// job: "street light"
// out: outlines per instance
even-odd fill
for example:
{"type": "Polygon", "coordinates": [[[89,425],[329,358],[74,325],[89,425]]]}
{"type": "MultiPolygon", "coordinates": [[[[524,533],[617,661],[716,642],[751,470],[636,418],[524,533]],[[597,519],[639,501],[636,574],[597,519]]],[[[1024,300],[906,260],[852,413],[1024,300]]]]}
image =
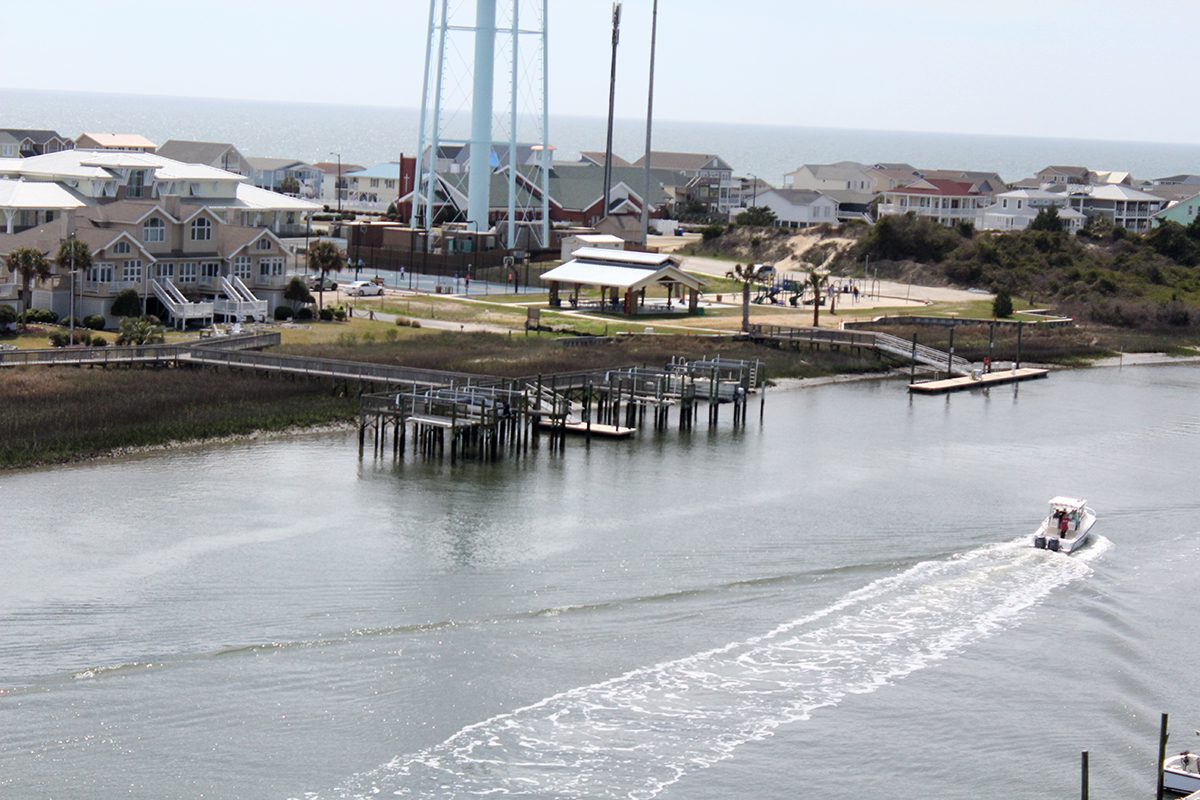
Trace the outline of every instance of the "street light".
{"type": "Polygon", "coordinates": [[[335,184],[335,191],[337,198],[337,210],[339,217],[339,223],[342,210],[342,197],[341,193],[342,189],[342,176],[341,157],[340,152],[329,151],[331,155],[335,155],[337,159],[337,178],[335,184]]]}

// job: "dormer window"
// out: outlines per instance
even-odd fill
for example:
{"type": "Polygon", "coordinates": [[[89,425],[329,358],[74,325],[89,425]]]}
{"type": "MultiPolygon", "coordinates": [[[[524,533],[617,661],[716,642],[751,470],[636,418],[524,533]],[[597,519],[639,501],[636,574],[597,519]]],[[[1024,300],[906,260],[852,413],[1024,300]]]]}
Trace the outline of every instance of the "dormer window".
{"type": "Polygon", "coordinates": [[[116,254],[129,254],[131,251],[131,244],[127,241],[118,241],[113,245],[112,252],[116,254]]]}
{"type": "Polygon", "coordinates": [[[153,217],[145,221],[143,228],[143,240],[148,243],[161,243],[165,241],[165,226],[163,220],[157,217],[153,217]]]}
{"type": "Polygon", "coordinates": [[[257,250],[270,250],[273,245],[272,241],[268,237],[264,236],[265,237],[260,238],[256,244],[257,250]]]}
{"type": "Polygon", "coordinates": [[[210,241],[212,233],[212,224],[210,220],[206,218],[201,217],[192,221],[191,226],[191,241],[210,241]]]}

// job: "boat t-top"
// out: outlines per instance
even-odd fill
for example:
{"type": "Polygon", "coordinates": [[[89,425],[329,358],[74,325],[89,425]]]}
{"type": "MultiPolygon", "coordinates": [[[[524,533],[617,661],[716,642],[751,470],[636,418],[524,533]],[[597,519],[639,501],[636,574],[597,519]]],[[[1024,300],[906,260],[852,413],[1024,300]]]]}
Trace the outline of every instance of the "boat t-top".
{"type": "Polygon", "coordinates": [[[1087,499],[1062,496],[1057,496],[1048,501],[1052,511],[1043,521],[1033,536],[1032,543],[1035,548],[1071,553],[1086,543],[1098,517],[1094,510],[1087,506],[1087,499]]]}

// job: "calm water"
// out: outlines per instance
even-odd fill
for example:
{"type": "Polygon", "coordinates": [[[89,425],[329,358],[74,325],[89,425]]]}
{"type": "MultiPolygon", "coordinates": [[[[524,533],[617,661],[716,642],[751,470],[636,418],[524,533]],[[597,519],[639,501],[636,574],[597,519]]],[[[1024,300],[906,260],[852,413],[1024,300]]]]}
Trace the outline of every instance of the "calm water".
{"type": "Polygon", "coordinates": [[[0,796],[19,798],[365,797],[457,798],[486,794],[538,798],[779,798],[844,796],[887,787],[891,798],[1036,798],[1077,796],[1078,752],[1091,750],[1093,798],[1150,797],[1159,710],[1172,710],[1181,748],[1200,721],[1193,684],[1200,642],[1191,629],[1200,564],[1195,483],[1200,447],[1200,366],[1057,372],[1050,380],[980,395],[908,399],[901,383],[864,383],[767,394],[766,426],[584,446],[497,467],[358,463],[351,436],[339,434],[207,448],[0,477],[0,690],[0,796]],[[1050,494],[1085,492],[1101,514],[1100,540],[1072,559],[1022,546],[1050,494]]]}
{"type": "MultiPolygon", "coordinates": [[[[411,109],[58,92],[34,92],[0,88],[0,126],[54,128],[64,135],[76,136],[85,131],[132,131],[161,143],[169,138],[232,141],[245,155],[299,158],[312,162],[333,160],[330,151],[340,151],[344,161],[366,164],[397,159],[402,152],[412,155],[417,149],[419,112],[411,109]]],[[[815,115],[812,127],[785,127],[756,124],[752,109],[745,125],[655,121],[654,149],[718,153],[740,174],[755,174],[775,184],[803,163],[822,163],[848,159],[869,163],[906,162],[923,167],[994,170],[1010,181],[1028,176],[1049,164],[1081,164],[1097,169],[1125,169],[1144,179],[1200,170],[1200,145],[833,129],[820,127],[821,119],[815,115]]],[[[556,158],[573,161],[581,150],[604,150],[605,122],[602,118],[552,117],[551,141],[557,148],[556,158]]],[[[644,120],[617,120],[613,150],[633,162],[644,152],[644,120]]]]}

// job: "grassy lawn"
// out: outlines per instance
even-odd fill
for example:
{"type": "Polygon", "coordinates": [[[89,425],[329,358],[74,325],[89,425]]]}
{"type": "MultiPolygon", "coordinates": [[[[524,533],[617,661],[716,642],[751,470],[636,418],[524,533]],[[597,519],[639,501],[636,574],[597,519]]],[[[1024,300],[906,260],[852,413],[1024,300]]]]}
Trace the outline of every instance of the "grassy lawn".
{"type": "Polygon", "coordinates": [[[422,330],[398,326],[393,323],[380,321],[371,321],[357,316],[342,322],[324,322],[318,321],[304,322],[279,328],[282,343],[286,345],[313,345],[333,343],[346,340],[351,337],[359,341],[379,340],[384,341],[393,338],[409,338],[420,335],[422,330]]]}

